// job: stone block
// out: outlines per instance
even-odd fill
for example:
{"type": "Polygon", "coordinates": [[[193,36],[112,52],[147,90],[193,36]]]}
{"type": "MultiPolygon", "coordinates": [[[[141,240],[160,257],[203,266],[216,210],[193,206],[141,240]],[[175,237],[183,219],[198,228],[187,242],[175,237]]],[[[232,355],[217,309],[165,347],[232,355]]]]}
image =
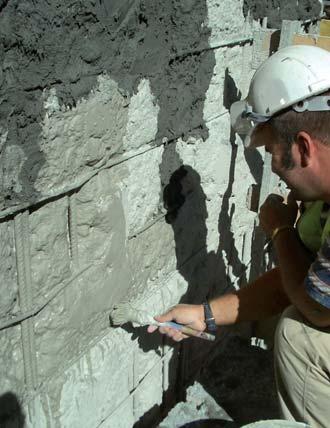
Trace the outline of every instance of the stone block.
{"type": "Polygon", "coordinates": [[[125,288],[128,283],[125,272],[117,267],[112,271],[107,269],[106,265],[100,263],[96,266],[82,272],[67,288],[64,292],[60,294],[45,308],[35,317],[36,321],[35,327],[38,355],[39,375],[44,379],[50,376],[62,366],[67,366],[80,355],[99,337],[106,332],[109,327],[109,314],[114,304],[123,299],[125,288]]]}
{"type": "Polygon", "coordinates": [[[145,145],[152,143],[156,137],[157,131],[157,122],[159,109],[153,93],[151,91],[149,79],[142,79],[139,83],[136,93],[133,94],[130,100],[128,108],[128,118],[125,136],[123,140],[123,146],[126,151],[134,151],[145,145]]]}
{"type": "MultiPolygon", "coordinates": [[[[169,408],[173,406],[177,399],[179,394],[184,391],[178,391],[178,383],[181,379],[180,366],[180,346],[173,346],[173,342],[170,345],[166,343],[164,347],[163,366],[163,389],[164,393],[163,398],[164,403],[163,403],[166,408],[169,408]]],[[[164,343],[168,342],[169,344],[169,340],[164,343]]]]}
{"type": "MultiPolygon", "coordinates": [[[[204,212],[204,216],[200,216],[200,221],[196,223],[193,234],[199,228],[201,232],[200,242],[205,242],[207,246],[205,253],[204,265],[210,264],[207,271],[220,275],[219,281],[225,280],[228,263],[232,263],[235,258],[239,259],[241,254],[242,238],[247,231],[254,227],[255,213],[249,211],[246,205],[246,197],[250,185],[258,181],[262,170],[262,159],[257,151],[248,153],[241,143],[230,143],[230,129],[227,116],[225,115],[210,122],[209,137],[205,142],[196,141],[195,144],[186,145],[180,140],[177,145],[177,150],[184,162],[192,166],[192,172],[198,179],[199,196],[195,205],[183,206],[180,215],[187,209],[185,218],[193,217],[193,212],[198,210],[204,212]]],[[[182,227],[177,229],[182,233],[190,225],[184,223],[182,227]]],[[[236,265],[242,265],[241,261],[235,260],[236,265]]],[[[237,267],[241,272],[243,266],[237,267]]],[[[210,281],[212,276],[206,274],[210,281]]],[[[181,241],[177,237],[176,242],[181,241]]]]}
{"type": "Polygon", "coordinates": [[[134,328],[133,333],[133,337],[136,337],[134,345],[135,347],[133,362],[134,366],[133,367],[134,380],[133,378],[134,388],[136,388],[145,376],[152,370],[154,366],[160,363],[162,358],[162,349],[163,339],[162,335],[158,333],[150,334],[147,331],[145,326],[140,328],[134,328]]]}
{"type": "Polygon", "coordinates": [[[68,219],[69,221],[68,202],[67,198],[63,198],[45,205],[39,209],[32,212],[29,217],[30,248],[32,284],[34,297],[41,301],[53,290],[56,285],[60,284],[72,276],[72,261],[70,255],[69,230],[68,219]]]}
{"type": "Polygon", "coordinates": [[[136,421],[134,417],[133,408],[133,397],[131,394],[110,416],[99,425],[100,428],[122,428],[133,427],[136,421]]]}
{"type": "Polygon", "coordinates": [[[188,284],[184,277],[180,273],[179,271],[174,271],[166,275],[160,272],[157,278],[147,283],[145,289],[140,291],[138,294],[133,294],[135,290],[133,290],[130,296],[131,301],[133,301],[133,306],[145,311],[154,316],[159,315],[166,311],[170,307],[180,302],[182,297],[187,292],[188,284]]]}
{"type": "Polygon", "coordinates": [[[126,295],[132,281],[126,255],[125,238],[126,240],[125,221],[120,198],[120,192],[110,180],[108,171],[104,171],[85,185],[75,197],[75,213],[70,213],[76,216],[76,239],[78,250],[78,268],[62,282],[68,282],[64,290],[46,307],[36,317],[36,338],[40,374],[43,379],[48,377],[61,366],[65,366],[78,356],[98,337],[109,327],[109,313],[114,304],[122,300],[126,295]]]}
{"type": "Polygon", "coordinates": [[[24,366],[23,361],[23,353],[21,341],[21,327],[19,325],[0,331],[0,347],[1,351],[0,358],[0,376],[1,380],[0,387],[0,395],[10,392],[16,395],[19,399],[23,398],[25,391],[24,366]]]}
{"type": "Polygon", "coordinates": [[[125,217],[127,236],[130,237],[135,235],[160,214],[161,182],[160,165],[162,161],[163,147],[161,146],[148,151],[125,162],[113,168],[110,173],[112,183],[117,179],[121,193],[123,208],[125,217]],[[120,177],[120,181],[116,177],[120,177]]]}
{"type": "Polygon", "coordinates": [[[129,240],[127,244],[127,250],[130,269],[133,275],[133,285],[129,293],[130,298],[135,298],[146,290],[147,284],[150,291],[148,294],[154,289],[158,287],[158,279],[159,275],[164,275],[175,270],[176,266],[175,251],[173,239],[173,233],[169,225],[161,220],[136,237],[129,240]]]}
{"type": "Polygon", "coordinates": [[[76,196],[76,214],[79,264],[83,266],[93,263],[105,262],[110,268],[116,259],[121,258],[125,259],[125,248],[126,232],[125,217],[121,200],[121,193],[118,184],[121,177],[113,174],[108,170],[104,170],[83,186],[76,196]]]}
{"type": "Polygon", "coordinates": [[[133,355],[130,337],[124,330],[112,331],[96,343],[70,366],[49,380],[36,400],[37,411],[31,412],[28,426],[35,427],[38,421],[34,419],[40,412],[46,420],[48,426],[54,427],[58,426],[76,428],[84,427],[109,426],[105,421],[115,417],[127,418],[128,422],[133,419],[129,415],[129,407],[133,364],[133,355]]]}
{"type": "Polygon", "coordinates": [[[133,397],[133,405],[135,421],[142,417],[146,424],[149,420],[151,422],[159,410],[159,406],[161,405],[162,401],[163,392],[162,363],[160,362],[153,367],[153,368],[145,377],[137,387],[134,392],[133,397]]]}
{"type": "Polygon", "coordinates": [[[17,280],[16,259],[15,254],[14,231],[13,222],[10,221],[5,223],[0,223],[0,241],[1,239],[0,254],[1,263],[0,272],[0,312],[2,316],[13,314],[18,311],[18,289],[17,280]]]}
{"type": "MultiPolygon", "coordinates": [[[[207,90],[203,113],[208,129],[213,124],[208,122],[229,111],[230,106],[233,102],[246,96],[245,91],[246,81],[250,80],[252,72],[251,66],[252,46],[247,45],[245,46],[237,46],[230,48],[225,47],[214,50],[215,63],[211,80],[207,90]]],[[[226,138],[229,139],[230,133],[230,128],[226,138]]],[[[226,120],[229,124],[229,119],[227,116],[226,120]]],[[[209,129],[209,135],[213,132],[209,129]]]]}

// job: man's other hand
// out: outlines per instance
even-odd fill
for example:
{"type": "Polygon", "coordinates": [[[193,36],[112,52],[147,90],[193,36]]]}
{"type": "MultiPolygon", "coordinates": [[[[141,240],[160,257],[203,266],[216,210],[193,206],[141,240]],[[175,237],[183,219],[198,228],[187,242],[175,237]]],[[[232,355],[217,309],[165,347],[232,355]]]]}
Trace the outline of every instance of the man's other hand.
{"type": "Polygon", "coordinates": [[[261,205],[259,216],[260,224],[264,231],[267,236],[271,236],[273,231],[277,228],[283,226],[294,226],[297,216],[298,210],[298,206],[297,202],[289,195],[286,202],[283,197],[279,195],[274,194],[270,194],[267,198],[262,206],[261,205]]]}

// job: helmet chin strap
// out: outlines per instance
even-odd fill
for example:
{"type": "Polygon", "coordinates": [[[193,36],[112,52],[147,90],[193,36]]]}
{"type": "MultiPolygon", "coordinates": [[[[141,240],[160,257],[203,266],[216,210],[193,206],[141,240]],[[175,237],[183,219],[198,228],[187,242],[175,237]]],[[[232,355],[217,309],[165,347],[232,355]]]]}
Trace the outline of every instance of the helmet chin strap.
{"type": "Polygon", "coordinates": [[[254,112],[253,111],[251,106],[247,103],[246,102],[246,107],[244,111],[242,113],[242,118],[248,118],[248,119],[253,121],[257,123],[255,124],[267,122],[271,117],[272,116],[267,116],[254,112]]]}

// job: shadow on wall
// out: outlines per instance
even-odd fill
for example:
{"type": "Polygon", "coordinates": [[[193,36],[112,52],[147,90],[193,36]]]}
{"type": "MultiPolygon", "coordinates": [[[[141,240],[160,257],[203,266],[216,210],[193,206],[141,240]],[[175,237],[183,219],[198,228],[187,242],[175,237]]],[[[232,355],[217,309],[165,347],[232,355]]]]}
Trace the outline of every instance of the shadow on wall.
{"type": "Polygon", "coordinates": [[[321,6],[320,1],[310,0],[244,0],[243,7],[244,16],[247,16],[249,12],[254,19],[257,20],[266,17],[268,18],[268,28],[280,28],[282,20],[298,20],[305,21],[309,19],[316,19],[320,16],[321,6]]]}
{"type": "MultiPolygon", "coordinates": [[[[234,204],[229,211],[229,204],[234,176],[234,168],[237,150],[233,150],[227,190],[223,196],[219,220],[219,246],[217,251],[207,252],[206,241],[207,235],[206,220],[207,216],[206,197],[201,185],[199,174],[191,167],[187,165],[181,165],[172,175],[168,184],[164,189],[164,205],[167,211],[166,220],[173,228],[174,233],[177,268],[189,285],[186,294],[182,296],[181,303],[199,303],[205,300],[207,296],[223,293],[231,289],[231,280],[228,276],[223,253],[232,265],[234,273],[244,274],[245,266],[240,262],[230,226],[234,209],[234,204]]],[[[175,356],[171,360],[169,369],[171,378],[175,380],[175,384],[171,384],[164,397],[163,408],[155,406],[143,415],[133,427],[140,428],[155,425],[149,425],[160,412],[165,412],[169,405],[184,399],[184,390],[193,377],[200,365],[201,359],[212,350],[213,343],[203,342],[202,348],[199,341],[189,340],[174,345],[179,351],[179,361],[175,362],[175,356]]],[[[155,341],[150,341],[142,328],[132,333],[139,336],[139,345],[145,352],[151,349],[155,349],[155,341]]],[[[176,153],[178,163],[182,162],[176,153]]],[[[124,327],[130,331],[130,327],[124,327]]]]}
{"type": "Polygon", "coordinates": [[[12,392],[8,392],[0,396],[0,428],[24,428],[25,422],[25,417],[23,413],[19,402],[16,396],[12,392]]]}
{"type": "MultiPolygon", "coordinates": [[[[228,275],[228,264],[231,268],[232,274],[240,279],[240,283],[246,283],[246,267],[240,259],[231,228],[235,205],[230,202],[234,180],[235,165],[238,147],[235,142],[235,133],[231,130],[229,141],[231,146],[231,159],[229,169],[227,189],[218,204],[221,205],[218,223],[219,242],[217,251],[207,252],[207,232],[206,221],[207,217],[206,196],[201,185],[201,180],[198,172],[188,165],[184,165],[182,160],[177,152],[175,141],[165,146],[160,172],[163,189],[163,203],[167,211],[166,220],[173,228],[174,233],[177,268],[188,284],[187,293],[182,297],[181,302],[192,303],[200,303],[207,298],[227,292],[233,289],[231,279],[228,275]]],[[[184,399],[184,389],[192,379],[203,357],[212,349],[212,344],[204,343],[202,347],[197,341],[183,341],[179,346],[180,354],[178,365],[171,364],[171,370],[177,370],[178,374],[177,385],[171,389],[176,391],[176,397],[179,401],[184,399]]],[[[261,182],[263,161],[259,152],[247,149],[244,154],[252,175],[259,186],[261,182]]],[[[223,105],[228,109],[233,102],[240,98],[240,94],[227,68],[225,73],[223,105]]],[[[147,426],[146,419],[151,416],[149,411],[135,424],[135,428],[147,426]]]]}
{"type": "Polygon", "coordinates": [[[207,235],[206,220],[207,216],[206,201],[206,196],[201,186],[199,174],[191,167],[187,165],[183,165],[173,173],[169,183],[164,190],[164,204],[167,210],[166,220],[173,228],[176,247],[177,268],[188,284],[188,291],[182,298],[182,302],[199,303],[212,294],[221,294],[231,287],[231,280],[227,274],[227,266],[224,259],[228,260],[233,269],[233,274],[244,274],[245,267],[240,261],[237,253],[231,228],[232,217],[235,209],[234,203],[229,208],[234,176],[234,169],[237,150],[233,148],[227,189],[222,198],[218,224],[219,236],[218,251],[207,252],[207,235]]]}

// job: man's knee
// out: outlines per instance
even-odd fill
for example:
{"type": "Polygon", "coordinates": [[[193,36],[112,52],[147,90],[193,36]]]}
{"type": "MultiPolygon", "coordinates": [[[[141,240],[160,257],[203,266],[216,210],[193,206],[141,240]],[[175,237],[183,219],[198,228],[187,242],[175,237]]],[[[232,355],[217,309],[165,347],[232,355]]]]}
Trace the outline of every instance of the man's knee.
{"type": "Polygon", "coordinates": [[[303,318],[295,307],[290,306],[283,312],[282,316],[279,321],[275,334],[275,358],[279,356],[283,358],[293,353],[297,353],[301,355],[304,353],[304,349],[308,346],[304,337],[303,332],[303,318]]]}

